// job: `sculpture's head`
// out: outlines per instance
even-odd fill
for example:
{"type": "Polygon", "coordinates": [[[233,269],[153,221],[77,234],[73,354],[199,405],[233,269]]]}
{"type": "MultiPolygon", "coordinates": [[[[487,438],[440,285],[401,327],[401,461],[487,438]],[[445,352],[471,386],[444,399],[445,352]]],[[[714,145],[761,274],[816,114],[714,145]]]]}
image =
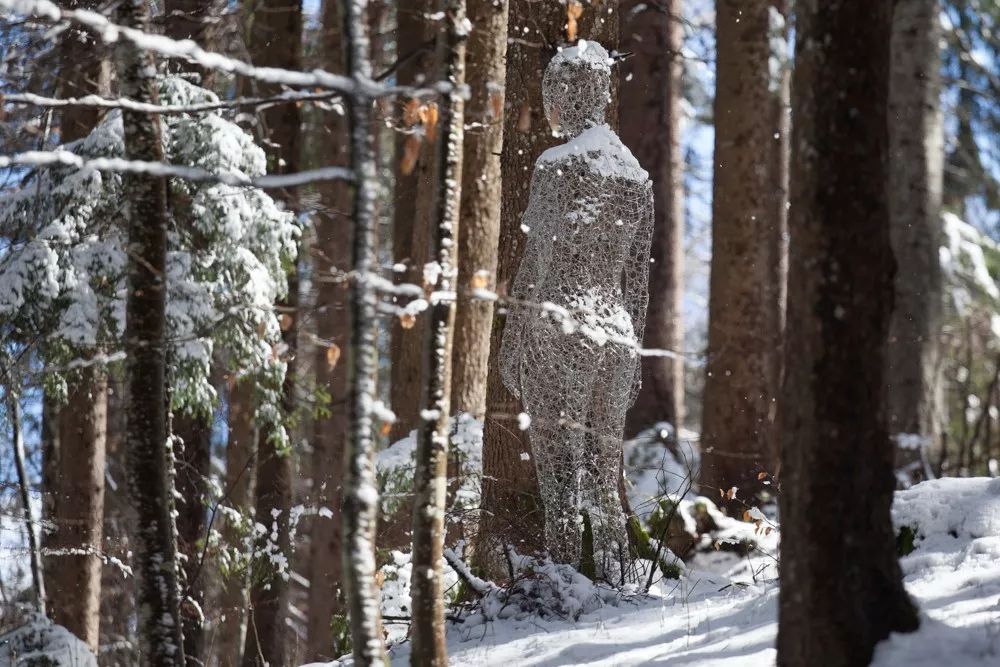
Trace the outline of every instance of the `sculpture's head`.
{"type": "Polygon", "coordinates": [[[552,128],[563,136],[571,137],[577,135],[589,127],[605,122],[605,112],[609,102],[611,69],[609,55],[599,43],[580,40],[576,46],[564,49],[555,55],[546,68],[543,81],[543,98],[546,115],[552,128]]]}

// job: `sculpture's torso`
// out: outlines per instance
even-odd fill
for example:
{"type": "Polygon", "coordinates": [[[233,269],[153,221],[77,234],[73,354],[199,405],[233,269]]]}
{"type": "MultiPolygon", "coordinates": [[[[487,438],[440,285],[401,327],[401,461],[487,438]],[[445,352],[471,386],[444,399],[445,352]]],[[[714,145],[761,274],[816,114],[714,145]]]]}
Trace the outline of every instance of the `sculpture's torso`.
{"type": "Polygon", "coordinates": [[[571,310],[579,323],[605,327],[609,334],[634,339],[633,326],[623,294],[622,281],[635,236],[641,222],[640,203],[649,197],[648,175],[610,129],[603,125],[591,128],[569,142],[546,151],[537,162],[539,192],[531,194],[537,199],[524,217],[532,233],[547,234],[545,242],[552,249],[540,269],[536,295],[539,301],[548,301],[571,310]]]}

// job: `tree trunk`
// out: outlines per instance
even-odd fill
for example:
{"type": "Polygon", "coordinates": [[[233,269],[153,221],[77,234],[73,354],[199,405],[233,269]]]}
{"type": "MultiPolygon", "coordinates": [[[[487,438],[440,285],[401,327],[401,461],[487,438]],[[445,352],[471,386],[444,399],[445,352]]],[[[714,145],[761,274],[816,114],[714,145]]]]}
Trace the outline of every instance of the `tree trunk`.
{"type": "MultiPolygon", "coordinates": [[[[289,590],[287,572],[276,572],[270,558],[256,558],[253,563],[254,569],[249,598],[248,625],[242,659],[244,667],[286,664],[287,612],[289,590]]],[[[278,434],[270,428],[260,428],[258,434],[255,517],[271,529],[264,539],[271,543],[270,548],[287,559],[291,558],[289,513],[292,505],[292,452],[280,447],[278,434]]],[[[287,0],[263,0],[255,7],[248,47],[253,63],[258,66],[299,70],[302,62],[302,13],[300,3],[287,0]]],[[[282,105],[261,111],[262,128],[269,147],[269,173],[294,173],[299,170],[301,139],[301,116],[297,105],[282,105]]],[[[282,411],[286,419],[295,412],[296,357],[300,315],[299,310],[297,262],[289,271],[287,297],[275,307],[281,314],[286,373],[282,389],[282,411]]],[[[289,189],[274,194],[290,209],[295,203],[295,192],[289,189]]],[[[260,83],[259,92],[265,95],[279,94],[280,86],[260,83]]]]}
{"type": "MultiPolygon", "coordinates": [[[[345,594],[350,622],[354,661],[360,667],[383,664],[386,660],[379,608],[379,595],[375,585],[375,534],[379,501],[374,468],[374,406],[378,360],[377,335],[377,312],[378,294],[371,278],[378,268],[376,202],[378,191],[371,101],[361,92],[348,96],[351,140],[351,164],[356,180],[353,205],[354,235],[352,246],[352,268],[356,276],[352,283],[351,302],[352,332],[348,382],[350,390],[349,437],[345,454],[344,494],[342,511],[344,536],[342,548],[345,594]]],[[[347,40],[347,70],[355,81],[370,79],[372,73],[369,53],[370,45],[366,20],[367,0],[350,2],[344,20],[344,34],[347,40]]]]}
{"type": "MultiPolygon", "coordinates": [[[[184,665],[177,577],[172,458],[167,443],[167,399],[165,381],[165,283],[168,216],[166,209],[166,179],[150,175],[132,174],[124,176],[128,193],[126,210],[129,242],[128,291],[126,308],[127,440],[130,491],[137,518],[135,568],[138,581],[139,637],[143,665],[184,665]]],[[[126,40],[121,43],[119,77],[122,96],[146,103],[158,104],[153,59],[126,40]]],[[[164,160],[158,117],[126,110],[123,114],[125,159],[160,162],[164,160]]],[[[148,30],[148,7],[144,0],[129,0],[118,5],[119,23],[141,30],[148,30]]]]}
{"type": "Polygon", "coordinates": [[[770,0],[716,0],[717,42],[716,96],[714,106],[715,131],[708,351],[702,420],[702,443],[701,490],[706,496],[719,497],[719,489],[741,488],[740,497],[748,497],[756,491],[758,472],[768,466],[768,413],[773,398],[767,380],[776,342],[767,336],[768,302],[770,294],[767,244],[770,216],[766,154],[773,139],[768,82],[770,0]]]}
{"type": "MultiPolygon", "coordinates": [[[[44,549],[63,553],[45,558],[44,566],[50,618],[66,627],[96,651],[99,643],[103,508],[104,504],[107,397],[107,372],[103,364],[86,367],[68,377],[67,403],[62,406],[46,398],[45,420],[49,437],[44,439],[43,474],[46,501],[42,514],[57,525],[57,532],[43,537],[44,549]]],[[[62,71],[57,95],[64,98],[109,93],[109,62],[95,55],[97,38],[89,31],[74,25],[67,28],[58,48],[62,71]]],[[[61,113],[60,139],[63,144],[85,138],[100,120],[100,110],[69,107],[61,113]]],[[[76,9],[95,9],[97,3],[76,0],[68,5],[76,9]]]]}
{"type": "Polygon", "coordinates": [[[451,400],[453,413],[466,412],[481,419],[485,414],[490,335],[494,310],[492,301],[474,299],[470,291],[474,286],[494,290],[497,264],[497,246],[500,226],[501,178],[500,155],[503,137],[504,80],[506,71],[508,0],[471,0],[468,4],[468,16],[473,26],[467,45],[467,80],[471,95],[464,111],[468,124],[480,124],[466,132],[463,147],[461,223],[459,238],[458,300],[456,313],[451,400]]]}
{"type": "Polygon", "coordinates": [[[889,52],[892,1],[859,2],[832,0],[820,3],[799,3],[797,15],[793,107],[793,171],[790,217],[789,313],[782,418],[781,571],[778,660],[780,666],[822,665],[850,667],[869,664],[875,644],[893,632],[916,629],[917,615],[902,585],[890,515],[894,487],[893,449],[886,430],[884,361],[893,297],[893,264],[887,196],[889,52]]]}
{"type": "MultiPolygon", "coordinates": [[[[942,306],[942,281],[939,253],[943,233],[940,213],[942,178],[943,142],[940,109],[940,39],[939,2],[935,0],[916,0],[895,5],[891,51],[892,63],[889,104],[890,135],[889,205],[893,250],[897,263],[894,309],[891,322],[887,361],[889,434],[910,434],[919,436],[926,445],[937,441],[940,432],[939,411],[939,336],[942,306]]],[[[897,465],[920,464],[921,448],[897,448],[897,465]]],[[[920,465],[912,477],[916,482],[923,477],[920,465]]]]}
{"type": "MultiPolygon", "coordinates": [[[[345,270],[350,266],[351,221],[347,215],[350,208],[350,191],[346,183],[335,181],[320,185],[321,207],[316,218],[316,239],[313,259],[317,285],[316,321],[318,344],[315,348],[316,385],[329,393],[329,416],[315,420],[312,441],[314,450],[313,469],[313,492],[316,505],[331,510],[331,518],[317,515],[312,524],[309,561],[309,610],[306,659],[310,661],[331,660],[338,657],[331,628],[334,615],[343,613],[341,560],[342,534],[341,507],[345,440],[348,428],[346,353],[349,349],[350,324],[348,292],[344,283],[334,282],[332,269],[345,270]]],[[[341,73],[345,71],[342,35],[343,20],[341,3],[336,0],[326,0],[323,5],[323,54],[325,70],[341,73]]],[[[324,164],[348,164],[346,119],[341,114],[327,113],[323,117],[325,146],[321,153],[324,164]]]]}
{"type": "MultiPolygon", "coordinates": [[[[226,10],[222,0],[164,0],[165,34],[175,40],[191,39],[207,50],[214,50],[214,40],[222,21],[220,15],[226,10]]],[[[201,87],[211,88],[214,71],[185,60],[174,60],[169,62],[169,70],[175,72],[191,72],[199,75],[201,87]]]]}
{"type": "Polygon", "coordinates": [[[766,313],[765,336],[771,343],[767,357],[766,378],[770,403],[767,407],[766,432],[766,454],[763,466],[772,479],[779,474],[779,431],[778,410],[783,371],[783,348],[787,301],[788,246],[788,193],[791,125],[790,108],[791,67],[788,49],[790,12],[788,0],[772,0],[770,31],[771,57],[778,69],[771,69],[770,88],[770,119],[773,135],[769,140],[767,172],[769,205],[766,223],[766,282],[768,290],[764,296],[766,313]]]}
{"type": "MultiPolygon", "coordinates": [[[[566,44],[567,10],[563,4],[552,2],[538,3],[531,0],[512,0],[510,4],[504,112],[504,137],[501,161],[502,193],[497,272],[497,291],[504,296],[518,268],[523,250],[524,235],[521,231],[521,217],[527,204],[531,175],[536,158],[555,143],[543,110],[541,85],[544,69],[559,45],[566,44]],[[522,30],[529,25],[533,28],[527,35],[522,30]]],[[[504,386],[500,376],[499,351],[504,321],[503,317],[494,319],[491,334],[483,454],[482,508],[476,553],[477,564],[494,577],[505,576],[506,569],[494,558],[505,544],[523,552],[542,550],[542,513],[534,464],[527,435],[516,427],[522,404],[504,386]]],[[[618,13],[616,7],[594,6],[587,4],[578,23],[578,37],[599,42],[610,51],[618,46],[618,13]]],[[[609,124],[617,128],[617,86],[612,78],[612,100],[607,117],[609,124]]]]}
{"type": "MultiPolygon", "coordinates": [[[[681,0],[652,4],[632,0],[624,7],[622,49],[636,54],[623,64],[620,86],[629,103],[622,106],[622,139],[650,175],[653,183],[654,220],[649,287],[650,296],[643,347],[680,351],[683,345],[682,311],[684,206],[681,140],[682,61],[683,30],[681,0]]],[[[631,436],[660,422],[668,422],[678,429],[682,426],[684,415],[684,363],[681,357],[648,356],[642,358],[642,385],[635,403],[627,415],[626,434],[631,436]]]]}
{"type": "MultiPolygon", "coordinates": [[[[229,506],[238,511],[245,517],[249,517],[253,499],[253,483],[255,478],[256,430],[254,423],[254,388],[250,379],[231,379],[228,397],[228,421],[229,429],[226,457],[226,486],[229,506]]],[[[246,611],[248,604],[248,579],[245,571],[239,570],[226,578],[221,594],[220,624],[213,642],[221,667],[235,667],[240,664],[246,626],[246,611]]],[[[226,544],[236,549],[243,538],[242,532],[234,526],[226,526],[226,544]]]]}
{"type": "Polygon", "coordinates": [[[103,365],[91,365],[78,370],[70,381],[67,402],[59,411],[59,441],[62,445],[58,462],[55,521],[58,531],[50,546],[57,554],[49,558],[49,612],[53,621],[64,626],[96,650],[99,643],[104,491],[105,487],[105,458],[107,415],[107,373],[103,365]]]}
{"type": "MultiPolygon", "coordinates": [[[[397,161],[394,198],[393,243],[394,263],[406,269],[395,276],[404,282],[419,285],[423,283],[423,268],[429,257],[431,225],[435,203],[435,179],[438,172],[436,141],[430,141],[420,123],[409,126],[407,132],[397,133],[396,142],[397,161]],[[416,159],[409,172],[403,166],[403,157],[410,149],[406,143],[419,141],[416,159]]],[[[399,319],[391,323],[390,404],[397,418],[390,431],[390,441],[398,440],[418,426],[424,358],[424,335],[427,331],[426,320],[422,314],[417,314],[415,323],[407,323],[405,328],[399,319]]],[[[397,75],[398,82],[404,86],[440,80],[440,56],[435,48],[436,36],[441,28],[441,22],[428,18],[436,13],[441,0],[411,0],[397,8],[398,57],[400,62],[397,75]]]]}
{"type": "MultiPolygon", "coordinates": [[[[413,664],[446,667],[447,661],[442,563],[447,490],[449,429],[455,299],[450,296],[431,300],[429,312],[431,335],[426,343],[427,377],[416,448],[415,461],[411,595],[412,599],[411,658],[413,664]]],[[[445,133],[440,144],[437,208],[434,233],[434,257],[440,268],[435,284],[428,286],[439,294],[454,293],[460,256],[456,241],[460,234],[464,123],[464,102],[461,90],[465,83],[466,15],[465,0],[448,0],[445,6],[444,27],[440,38],[447,65],[446,78],[455,88],[442,101],[441,129],[445,133]]]]}
{"type": "Polygon", "coordinates": [[[181,608],[186,659],[200,661],[204,659],[204,620],[205,583],[209,574],[202,560],[204,541],[208,539],[207,529],[208,477],[210,472],[212,420],[200,414],[182,414],[173,416],[172,424],[174,435],[181,441],[176,452],[177,458],[176,484],[180,500],[176,521],[179,552],[183,555],[183,572],[181,608]]]}

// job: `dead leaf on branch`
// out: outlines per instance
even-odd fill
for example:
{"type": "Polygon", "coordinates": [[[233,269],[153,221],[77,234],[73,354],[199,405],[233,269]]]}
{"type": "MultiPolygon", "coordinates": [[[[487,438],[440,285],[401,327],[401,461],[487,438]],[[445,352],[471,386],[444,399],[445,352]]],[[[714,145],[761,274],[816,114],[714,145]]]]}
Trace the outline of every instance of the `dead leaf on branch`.
{"type": "Polygon", "coordinates": [[[336,366],[341,355],[341,350],[339,346],[335,344],[331,344],[326,351],[326,362],[329,370],[332,371],[336,366]]]}
{"type": "Polygon", "coordinates": [[[566,31],[567,41],[572,42],[576,41],[578,33],[578,20],[582,15],[583,11],[583,7],[579,0],[570,0],[567,4],[567,18],[566,31]]]}
{"type": "Polygon", "coordinates": [[[416,318],[413,314],[409,313],[401,313],[399,317],[400,324],[402,328],[408,330],[413,328],[416,322],[416,318]]]}

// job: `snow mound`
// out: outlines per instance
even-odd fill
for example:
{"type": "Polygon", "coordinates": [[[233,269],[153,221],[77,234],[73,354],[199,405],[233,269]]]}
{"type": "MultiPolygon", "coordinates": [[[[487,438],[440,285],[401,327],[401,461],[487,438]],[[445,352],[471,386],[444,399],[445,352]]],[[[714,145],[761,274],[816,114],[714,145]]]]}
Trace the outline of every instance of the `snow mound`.
{"type": "Polygon", "coordinates": [[[56,625],[42,616],[37,616],[34,620],[14,630],[0,635],[0,667],[97,667],[97,660],[86,644],[62,626],[56,625]]]}
{"type": "Polygon", "coordinates": [[[925,539],[935,540],[947,537],[954,539],[974,539],[1000,536],[1000,478],[946,478],[925,482],[915,487],[897,492],[892,510],[893,522],[898,528],[909,527],[915,531],[918,540],[925,539]]]}

